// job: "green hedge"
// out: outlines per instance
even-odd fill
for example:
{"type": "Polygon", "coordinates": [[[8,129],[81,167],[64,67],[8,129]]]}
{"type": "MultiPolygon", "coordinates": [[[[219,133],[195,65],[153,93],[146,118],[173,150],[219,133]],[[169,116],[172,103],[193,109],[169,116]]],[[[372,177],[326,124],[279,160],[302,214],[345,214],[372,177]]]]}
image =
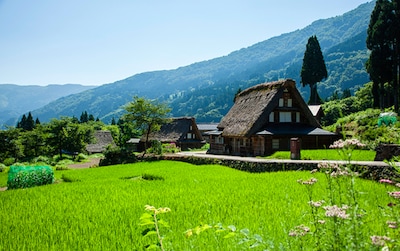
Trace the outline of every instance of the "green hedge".
{"type": "Polygon", "coordinates": [[[11,166],[8,175],[8,181],[7,183],[8,189],[26,188],[30,187],[43,185],[50,184],[54,182],[54,173],[51,167],[47,166],[11,166]]]}

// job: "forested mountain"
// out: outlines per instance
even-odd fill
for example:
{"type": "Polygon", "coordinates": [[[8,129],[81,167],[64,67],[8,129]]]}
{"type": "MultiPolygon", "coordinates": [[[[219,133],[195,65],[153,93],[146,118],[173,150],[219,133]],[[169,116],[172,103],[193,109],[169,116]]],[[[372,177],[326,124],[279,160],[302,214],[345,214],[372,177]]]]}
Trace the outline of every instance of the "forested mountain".
{"type": "Polygon", "coordinates": [[[173,116],[195,116],[198,122],[218,122],[225,114],[233,103],[233,96],[239,88],[243,89],[262,82],[275,80],[283,78],[292,78],[298,83],[298,87],[304,98],[308,100],[309,87],[303,88],[300,83],[300,70],[307,41],[310,36],[316,35],[321,45],[328,71],[328,79],[319,84],[319,93],[322,98],[330,96],[335,90],[339,91],[348,88],[353,91],[369,81],[364,65],[368,55],[365,43],[366,33],[370,17],[375,1],[361,5],[355,9],[343,15],[327,19],[316,21],[303,29],[281,35],[231,53],[229,55],[193,64],[173,70],[149,72],[142,73],[114,83],[108,84],[77,94],[61,98],[33,112],[33,116],[37,116],[44,121],[54,117],[79,115],[84,110],[107,123],[113,117],[117,118],[123,110],[121,106],[132,100],[134,95],[157,99],[168,102],[172,109],[173,116]]]}
{"type": "Polygon", "coordinates": [[[24,114],[44,106],[50,102],[56,100],[61,97],[82,92],[95,87],[93,86],[85,86],[77,84],[54,85],[42,86],[37,86],[33,85],[27,86],[23,86],[11,84],[0,84],[0,129],[2,124],[15,125],[16,119],[24,114]]]}

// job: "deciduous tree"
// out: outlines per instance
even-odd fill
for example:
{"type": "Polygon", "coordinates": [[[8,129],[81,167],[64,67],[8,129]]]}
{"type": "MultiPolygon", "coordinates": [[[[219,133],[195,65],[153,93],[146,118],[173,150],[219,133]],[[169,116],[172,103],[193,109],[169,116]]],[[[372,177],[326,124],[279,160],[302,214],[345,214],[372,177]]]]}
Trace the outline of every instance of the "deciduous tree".
{"type": "Polygon", "coordinates": [[[171,110],[166,104],[160,103],[156,101],[149,100],[142,97],[135,96],[132,102],[128,103],[125,107],[125,109],[128,113],[124,116],[124,120],[133,122],[136,128],[144,135],[145,139],[145,149],[147,149],[148,140],[150,133],[160,130],[161,125],[168,122],[167,116],[171,110]]]}

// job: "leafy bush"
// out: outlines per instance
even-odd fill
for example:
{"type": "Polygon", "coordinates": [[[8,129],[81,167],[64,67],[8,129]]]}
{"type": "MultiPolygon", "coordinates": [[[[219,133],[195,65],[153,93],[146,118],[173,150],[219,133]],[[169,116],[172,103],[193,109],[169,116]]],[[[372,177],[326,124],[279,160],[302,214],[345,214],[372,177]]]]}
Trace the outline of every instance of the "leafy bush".
{"type": "Polygon", "coordinates": [[[15,158],[9,157],[11,158],[6,158],[3,162],[4,165],[9,166],[13,165],[15,162],[15,158]]]}
{"type": "Polygon", "coordinates": [[[15,166],[11,166],[8,175],[8,181],[7,183],[8,189],[26,188],[41,185],[50,184],[54,182],[54,173],[52,169],[48,166],[17,166],[13,165],[15,166]]]}
{"type": "Polygon", "coordinates": [[[136,155],[133,153],[125,149],[123,149],[119,147],[109,147],[104,154],[104,159],[100,160],[99,166],[103,166],[119,164],[133,163],[137,161],[136,155]]]}
{"type": "Polygon", "coordinates": [[[6,166],[5,165],[0,163],[0,172],[3,172],[6,168],[6,166]]]}
{"type": "Polygon", "coordinates": [[[75,161],[81,162],[82,161],[87,159],[88,157],[88,156],[82,153],[80,153],[75,157],[75,161]]]}
{"type": "Polygon", "coordinates": [[[178,147],[177,147],[175,143],[168,143],[170,144],[166,143],[168,144],[162,144],[162,152],[165,153],[176,153],[181,151],[182,150],[178,147]]]}
{"type": "Polygon", "coordinates": [[[161,142],[156,140],[153,140],[151,143],[151,147],[145,151],[148,153],[152,153],[157,155],[161,155],[163,152],[163,150],[161,142]]]}

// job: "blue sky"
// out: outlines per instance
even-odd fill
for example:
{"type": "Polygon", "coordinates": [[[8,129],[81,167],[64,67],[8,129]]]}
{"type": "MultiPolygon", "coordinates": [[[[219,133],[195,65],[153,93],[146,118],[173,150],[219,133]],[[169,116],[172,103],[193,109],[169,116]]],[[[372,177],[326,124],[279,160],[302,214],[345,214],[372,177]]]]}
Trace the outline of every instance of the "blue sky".
{"type": "Polygon", "coordinates": [[[233,51],[249,46],[275,36],[306,27],[314,21],[340,15],[355,8],[369,0],[241,0],[205,0],[201,1],[181,0],[107,0],[0,0],[0,84],[39,85],[74,83],[88,85],[99,85],[113,82],[146,71],[173,69],[193,63],[226,55],[233,51]]]}

